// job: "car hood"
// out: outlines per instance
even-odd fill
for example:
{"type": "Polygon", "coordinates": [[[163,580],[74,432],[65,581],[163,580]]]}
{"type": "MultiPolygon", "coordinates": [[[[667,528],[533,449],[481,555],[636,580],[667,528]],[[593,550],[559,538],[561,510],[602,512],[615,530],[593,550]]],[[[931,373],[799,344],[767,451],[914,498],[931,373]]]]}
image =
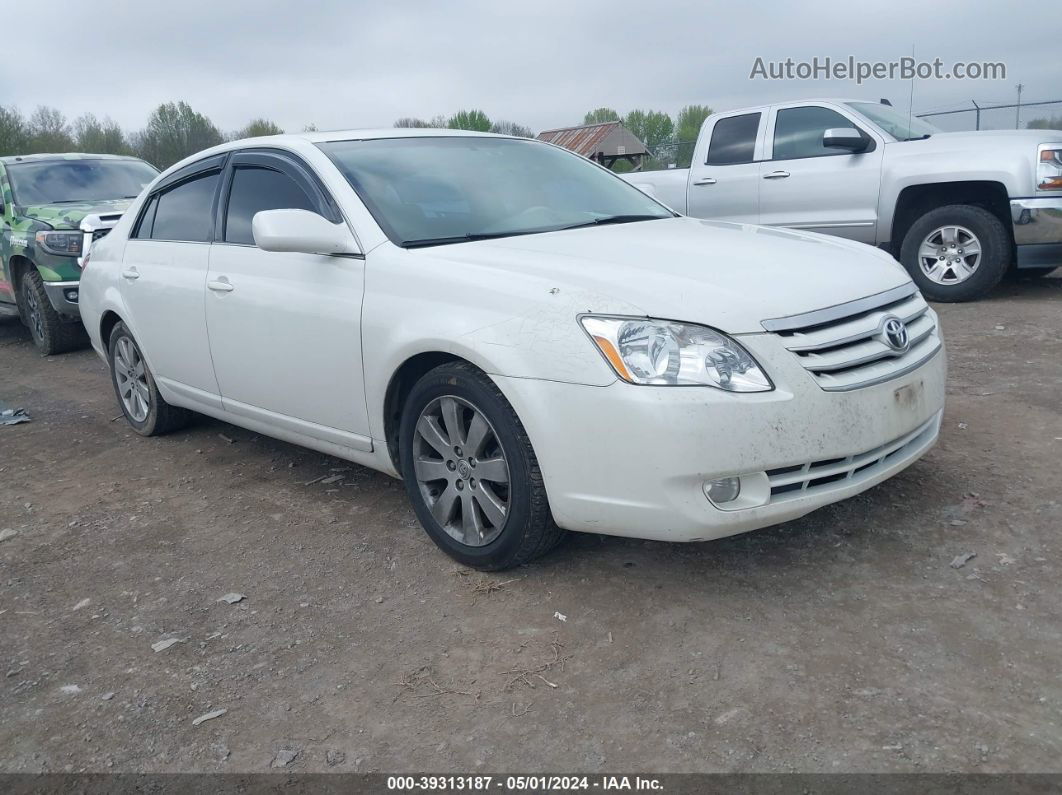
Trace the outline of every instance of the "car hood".
{"type": "Polygon", "coordinates": [[[132,199],[118,199],[87,202],[46,204],[25,206],[20,206],[17,212],[20,216],[42,222],[56,229],[77,229],[82,219],[91,214],[123,213],[132,203],[132,199]]]}
{"type": "Polygon", "coordinates": [[[707,324],[732,334],[763,332],[762,320],[812,311],[876,294],[910,282],[909,276],[892,257],[872,247],[834,237],[758,226],[683,217],[521,236],[422,249],[452,264],[494,269],[519,280],[536,279],[545,287],[577,295],[579,311],[632,314],[707,324]]]}

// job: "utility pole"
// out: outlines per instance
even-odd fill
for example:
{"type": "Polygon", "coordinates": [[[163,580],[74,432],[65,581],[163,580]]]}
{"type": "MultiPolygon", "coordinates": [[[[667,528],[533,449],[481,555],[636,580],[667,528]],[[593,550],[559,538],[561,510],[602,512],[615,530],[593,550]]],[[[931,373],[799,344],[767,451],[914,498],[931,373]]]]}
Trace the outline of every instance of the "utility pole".
{"type": "Polygon", "coordinates": [[[1019,83],[1017,86],[1017,99],[1016,112],[1015,129],[1019,129],[1020,125],[1021,96],[1023,89],[1023,84],[1019,83]]]}
{"type": "Polygon", "coordinates": [[[979,131],[980,129],[981,108],[980,107],[975,100],[971,100],[976,110],[976,116],[975,129],[979,131]]]}

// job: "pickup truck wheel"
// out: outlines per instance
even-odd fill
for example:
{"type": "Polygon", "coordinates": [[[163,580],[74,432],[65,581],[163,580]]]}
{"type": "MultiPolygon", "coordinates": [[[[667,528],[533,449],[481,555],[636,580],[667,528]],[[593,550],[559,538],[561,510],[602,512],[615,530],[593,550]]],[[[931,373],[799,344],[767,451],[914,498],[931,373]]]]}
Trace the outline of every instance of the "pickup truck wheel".
{"type": "Polygon", "coordinates": [[[37,348],[45,355],[52,355],[73,349],[84,345],[87,339],[83,326],[78,323],[63,320],[49,301],[41,276],[35,269],[31,269],[22,278],[20,288],[20,308],[23,319],[37,348]]]}
{"type": "Polygon", "coordinates": [[[934,301],[957,302],[974,300],[984,296],[1000,282],[1008,268],[1010,244],[1006,229],[997,217],[980,207],[969,205],[950,205],[935,209],[921,216],[909,229],[902,243],[900,260],[926,297],[934,301]]]}
{"type": "Polygon", "coordinates": [[[128,422],[137,433],[144,436],[154,436],[177,430],[186,425],[191,417],[191,411],[168,404],[159,393],[157,386],[137,343],[123,322],[118,322],[110,335],[108,350],[112,381],[119,404],[128,422]]]}
{"type": "Polygon", "coordinates": [[[449,363],[431,370],[414,385],[403,409],[399,433],[400,463],[405,486],[419,520],[433,541],[452,558],[475,569],[494,571],[521,565],[551,550],[565,535],[552,519],[537,458],[518,416],[492,381],[479,370],[468,363],[449,363]]]}

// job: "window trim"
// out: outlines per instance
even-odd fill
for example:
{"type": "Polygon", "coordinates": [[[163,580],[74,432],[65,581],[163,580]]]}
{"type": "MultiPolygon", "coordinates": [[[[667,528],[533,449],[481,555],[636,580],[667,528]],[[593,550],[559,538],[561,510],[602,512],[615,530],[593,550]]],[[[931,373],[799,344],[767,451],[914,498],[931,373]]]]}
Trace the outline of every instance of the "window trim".
{"type": "Polygon", "coordinates": [[[837,108],[819,104],[805,104],[789,105],[771,108],[768,128],[765,137],[765,146],[770,145],[770,158],[764,158],[763,162],[794,162],[804,160],[812,160],[838,156],[851,156],[867,154],[876,151],[878,143],[876,138],[868,132],[848,115],[837,108]],[[869,142],[868,147],[859,152],[854,152],[841,150],[835,153],[781,158],[775,156],[775,138],[777,126],[777,118],[779,113],[786,110],[796,110],[805,108],[817,108],[833,112],[845,119],[849,124],[863,135],[869,142]]]}
{"type": "Polygon", "coordinates": [[[721,116],[715,120],[708,135],[703,165],[714,168],[723,168],[733,166],[743,166],[762,162],[756,158],[756,152],[761,136],[765,129],[765,120],[767,113],[766,109],[760,108],[753,110],[742,111],[721,116]],[[756,115],[758,119],[753,140],[752,157],[746,161],[726,163],[713,163],[710,159],[711,147],[715,132],[720,123],[734,119],[756,115]]]}
{"type": "MultiPolygon", "coordinates": [[[[211,243],[215,234],[216,213],[220,188],[224,180],[220,179],[215,187],[210,210],[210,227],[206,240],[175,240],[150,237],[141,237],[140,233],[149,207],[155,199],[168,192],[196,179],[210,177],[214,172],[221,176],[229,155],[227,153],[202,159],[180,169],[153,186],[139,209],[129,238],[130,242],[137,241],[169,242],[195,244],[211,243]]],[[[155,214],[152,218],[152,232],[158,208],[155,202],[155,214]]]]}
{"type": "Polygon", "coordinates": [[[215,205],[214,231],[211,242],[217,245],[236,246],[255,248],[254,244],[238,243],[224,240],[233,179],[237,168],[261,168],[276,171],[288,177],[304,190],[311,203],[315,205],[317,213],[332,223],[346,223],[337,203],[314,170],[298,156],[288,151],[272,148],[256,147],[234,151],[225,166],[218,200],[215,205]]]}

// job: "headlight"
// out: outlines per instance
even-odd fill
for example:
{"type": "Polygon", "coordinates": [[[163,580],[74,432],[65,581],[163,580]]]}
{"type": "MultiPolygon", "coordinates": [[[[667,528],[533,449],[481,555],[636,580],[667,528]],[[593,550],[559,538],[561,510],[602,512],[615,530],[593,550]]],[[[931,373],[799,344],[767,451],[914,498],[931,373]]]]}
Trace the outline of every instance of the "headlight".
{"type": "Polygon", "coordinates": [[[1040,145],[1038,152],[1037,177],[1037,190],[1062,190],[1062,145],[1052,144],[1050,145],[1040,145]]]}
{"type": "Polygon", "coordinates": [[[83,236],[83,232],[38,232],[35,237],[36,241],[46,252],[57,255],[70,256],[77,256],[81,254],[83,236]]]}
{"type": "Polygon", "coordinates": [[[733,339],[708,327],[655,319],[584,316],[579,320],[583,327],[620,378],[634,384],[649,385],[710,386],[733,392],[761,392],[773,389],[773,384],[749,353],[733,339]]]}

